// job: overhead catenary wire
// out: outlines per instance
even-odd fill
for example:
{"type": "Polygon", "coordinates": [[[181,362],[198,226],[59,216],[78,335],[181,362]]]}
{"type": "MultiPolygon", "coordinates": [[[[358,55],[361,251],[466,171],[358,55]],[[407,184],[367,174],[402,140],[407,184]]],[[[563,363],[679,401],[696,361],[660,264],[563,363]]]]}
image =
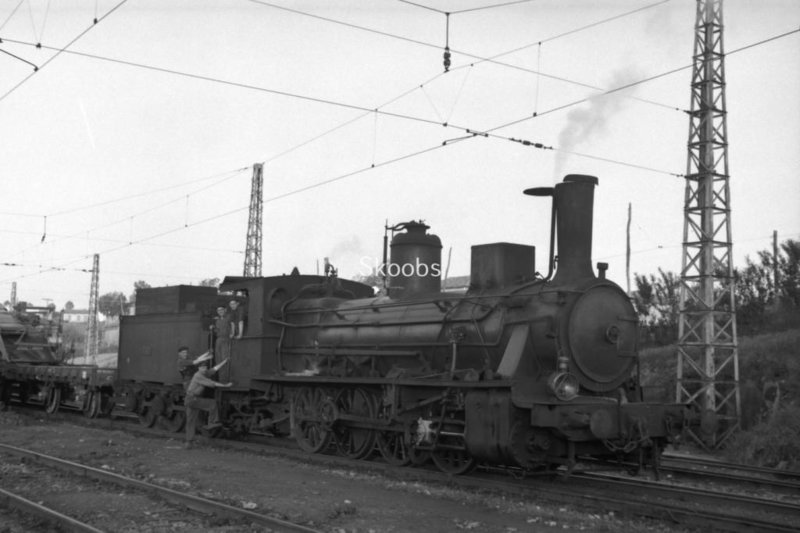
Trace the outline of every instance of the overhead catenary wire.
{"type": "Polygon", "coordinates": [[[198,178],[167,186],[127,195],[91,204],[49,213],[49,216],[53,217],[91,209],[99,207],[104,207],[112,204],[152,195],[158,193],[183,187],[190,185],[195,185],[200,182],[216,179],[222,177],[221,181],[215,183],[197,190],[195,193],[205,190],[220,183],[224,182],[234,177],[239,173],[249,170],[250,167],[240,167],[238,168],[215,173],[206,177],[198,178]]]}
{"type": "MultiPolygon", "coordinates": [[[[563,110],[570,107],[586,102],[592,98],[596,98],[606,96],[621,91],[692,68],[692,64],[674,68],[661,73],[644,78],[609,89],[598,95],[594,95],[569,102],[549,109],[545,111],[534,114],[493,127],[486,130],[488,132],[492,132],[525,122],[541,116],[563,110]]],[[[727,57],[735,54],[800,32],[800,28],[798,28],[742,46],[726,53],[727,57]]]]}
{"type": "MultiPolygon", "coordinates": [[[[241,249],[230,249],[201,246],[187,245],[167,243],[157,243],[145,242],[139,244],[147,246],[170,248],[198,251],[203,251],[223,253],[239,255],[245,254],[241,249]]],[[[92,241],[116,244],[133,244],[133,238],[123,239],[115,239],[99,237],[91,237],[92,241]]],[[[40,234],[34,231],[14,230],[0,230],[0,233],[14,234],[36,236],[40,234]]],[[[54,237],[74,238],[74,235],[69,235],[53,234],[54,237]]]]}
{"type": "MultiPolygon", "coordinates": [[[[359,106],[296,94],[259,87],[251,86],[205,76],[201,76],[169,69],[164,69],[157,67],[99,56],[92,54],[87,54],[69,51],[70,53],[102,60],[111,61],[132,66],[172,73],[173,74],[185,76],[237,86],[260,90],[297,98],[361,110],[366,114],[373,110],[364,106],[359,106]]],[[[369,31],[392,37],[405,39],[405,38],[388,33],[340,21],[327,17],[323,17],[292,9],[268,3],[261,0],[249,0],[252,2],[279,9],[323,20],[357,28],[365,31],[369,31]]],[[[438,122],[427,119],[405,115],[390,113],[383,111],[376,110],[376,112],[380,112],[389,116],[393,116],[410,120],[420,120],[424,122],[439,124],[438,122]]],[[[611,20],[655,6],[670,0],[663,0],[655,4],[626,13],[605,20],[611,20]]],[[[422,41],[410,40],[413,42],[428,46],[437,46],[422,41]]],[[[459,127],[453,124],[444,124],[457,128],[467,130],[468,128],[459,127]]],[[[599,88],[578,83],[596,90],[602,90],[599,88]]],[[[600,21],[586,27],[595,26],[605,21],[600,21]]],[[[20,44],[30,44],[19,41],[11,41],[20,44]]],[[[537,75],[548,76],[545,74],[537,71],[537,75]]],[[[514,68],[520,68],[512,65],[505,65],[514,68]]],[[[564,81],[569,81],[562,78],[555,77],[564,81]]],[[[552,40],[557,37],[554,37],[546,40],[552,40]]],[[[648,101],[643,99],[639,100],[648,101]]]]}
{"type": "MultiPolygon", "coordinates": [[[[337,101],[329,99],[301,94],[218,78],[150,65],[75,51],[63,51],[73,55],[145,69],[188,78],[273,94],[331,106],[361,111],[367,114],[373,112],[376,108],[366,106],[337,101]]],[[[441,125],[438,121],[422,117],[417,117],[410,115],[379,110],[378,112],[386,116],[436,125],[441,125]]],[[[29,45],[32,43],[10,39],[4,40],[18,44],[29,45]]],[[[0,97],[1,101],[5,97],[0,97]]]]}
{"type": "MultiPolygon", "coordinates": [[[[221,181],[225,181],[233,177],[238,173],[249,170],[250,167],[240,167],[241,168],[216,173],[212,175],[200,178],[194,178],[190,180],[160,188],[144,191],[94,203],[45,214],[39,213],[28,213],[20,212],[0,211],[0,215],[30,217],[40,218],[44,216],[54,217],[79,212],[90,210],[96,208],[156,194],[162,192],[179,188],[205,181],[225,176],[221,181]],[[232,173],[234,176],[227,176],[232,173]]],[[[217,185],[215,184],[199,189],[195,192],[205,190],[211,186],[217,185]]]]}
{"type": "Polygon", "coordinates": [[[38,41],[36,42],[40,41],[33,14],[32,4],[31,4],[30,0],[28,0],[28,8],[29,18],[31,23],[32,31],[34,38],[38,41]]]}
{"type": "MultiPolygon", "coordinates": [[[[390,112],[376,108],[368,108],[364,106],[341,102],[294,93],[225,80],[142,64],[78,52],[70,52],[77,55],[89,57],[177,75],[266,92],[283,96],[362,111],[364,116],[374,112],[385,116],[435,125],[448,127],[461,130],[468,134],[488,136],[519,142],[519,140],[490,133],[528,120],[534,117],[528,116],[479,132],[473,128],[448,122],[444,123],[440,120],[436,120],[399,113],[390,112]]],[[[625,89],[641,83],[680,71],[687,67],[682,67],[665,73],[605,91],[601,96],[625,89]]],[[[586,97],[538,114],[539,116],[576,105],[587,101],[590,97],[586,97]]],[[[542,144],[537,142],[531,142],[530,145],[537,145],[542,144]]],[[[672,172],[660,171],[667,174],[672,172]]]]}
{"type": "MultiPolygon", "coordinates": [[[[452,145],[454,141],[449,143],[442,143],[367,166],[332,178],[264,199],[264,204],[272,202],[298,194],[378,168],[393,164],[452,145]]],[[[183,225],[176,227],[129,242],[124,242],[118,246],[95,252],[101,255],[106,255],[181,231],[200,225],[215,221],[228,216],[249,210],[249,204],[183,225]]],[[[0,283],[27,278],[44,273],[68,267],[74,264],[91,258],[95,254],[85,254],[77,258],[68,260],[61,264],[53,266],[38,272],[0,280],[0,283]]]]}
{"type": "Polygon", "coordinates": [[[0,26],[0,30],[2,30],[11,19],[12,19],[16,12],[19,8],[25,1],[26,0],[20,0],[18,3],[8,16],[3,22],[0,26]]]}
{"type": "MultiPolygon", "coordinates": [[[[464,128],[464,131],[468,132],[466,133],[471,133],[472,135],[476,135],[476,133],[472,132],[472,130],[468,128],[464,128]]],[[[452,140],[450,141],[446,141],[442,144],[445,145],[453,142],[452,140]]],[[[374,112],[376,117],[378,112],[376,109],[374,112]]],[[[335,181],[337,179],[341,179],[339,178],[334,178],[336,179],[332,180],[331,181],[335,181]]],[[[329,182],[329,181],[328,181],[324,182],[319,185],[329,182]]],[[[365,115],[367,112],[368,111],[365,111],[365,115]]],[[[373,112],[372,110],[368,112],[373,112]]],[[[318,185],[316,185],[314,186],[320,186],[318,185]]],[[[455,127],[457,127],[458,126],[453,126],[455,127]]],[[[427,92],[426,95],[427,97],[427,92]]],[[[454,125],[450,125],[452,126],[454,125]]],[[[463,85],[462,86],[463,88],[463,85]]],[[[423,91],[424,93],[424,90],[423,91]]],[[[435,109],[435,106],[434,107],[435,109]]]]}
{"type": "MultiPolygon", "coordinates": [[[[138,211],[132,215],[128,215],[122,218],[88,229],[83,229],[77,232],[58,238],[49,240],[49,244],[54,244],[66,240],[88,237],[90,233],[125,222],[131,222],[131,236],[133,219],[183,200],[209,189],[236,177],[249,168],[245,167],[240,169],[214,175],[191,182],[183,183],[137,194],[97,203],[79,208],[75,208],[55,213],[63,215],[67,213],[80,212],[98,207],[153,194],[185,186],[198,181],[204,181],[222,176],[222,178],[201,188],[197,189],[186,195],[171,199],[157,205],[151,206],[146,209],[138,211]]],[[[9,257],[15,257],[23,254],[32,249],[41,245],[45,241],[43,240],[37,244],[14,253],[9,257]]],[[[42,216],[40,215],[27,215],[31,216],[42,216]]]]}
{"type": "MultiPolygon", "coordinates": [[[[371,113],[373,113],[377,120],[378,113],[373,110],[369,110],[371,111],[365,111],[364,113],[365,115],[371,113]]],[[[756,45],[752,45],[750,46],[754,46],[756,45]]],[[[553,110],[549,111],[552,112],[552,111],[553,110]]],[[[586,100],[581,100],[584,101],[586,100]]],[[[497,137],[500,138],[502,137],[497,137]]],[[[364,116],[363,114],[362,116],[364,116]]],[[[570,153],[572,153],[571,151],[570,153]]],[[[578,155],[580,155],[579,153],[578,155]]],[[[373,158],[374,160],[374,157],[373,158]]]]}
{"type": "MultiPolygon", "coordinates": [[[[247,0],[250,2],[339,25],[419,45],[437,49],[441,49],[441,45],[427,42],[335,19],[271,3],[264,0],[247,0]]],[[[450,71],[477,63],[488,62],[496,65],[537,75],[558,81],[597,90],[603,90],[601,88],[566,78],[532,70],[524,67],[498,61],[493,58],[488,58],[460,50],[452,49],[449,51],[477,61],[468,65],[451,67],[450,71]]],[[[555,36],[540,40],[535,43],[514,49],[515,52],[534,45],[540,41],[547,42],[627,16],[641,12],[647,9],[653,8],[672,0],[660,0],[659,2],[638,8],[555,36]]],[[[676,107],[643,99],[639,100],[669,109],[681,111],[676,107]]],[[[500,57],[514,52],[504,52],[494,57],[500,57]]]]}
{"type": "Polygon", "coordinates": [[[1,52],[10,56],[29,65],[31,65],[34,69],[34,71],[37,71],[39,67],[35,64],[27,60],[9,52],[5,50],[0,49],[0,53],[1,52]]]}
{"type": "MultiPolygon", "coordinates": [[[[34,75],[38,73],[60,55],[90,31],[97,23],[95,20],[95,23],[87,28],[70,41],[63,47],[58,50],[54,55],[49,58],[32,73],[24,78],[0,97],[0,101],[2,101],[30,79],[34,75]]],[[[117,5],[112,8],[104,15],[99,20],[103,20],[114,12],[124,4],[128,0],[121,0],[117,5]]],[[[41,43],[37,43],[36,48],[42,48],[41,43]]]]}
{"type": "Polygon", "coordinates": [[[459,10],[454,10],[447,12],[430,6],[407,0],[397,0],[400,2],[442,14],[450,13],[453,14],[457,14],[491,9],[532,2],[537,0],[515,0],[494,4],[489,4],[482,6],[471,8],[467,8],[459,10]]]}
{"type": "MultiPolygon", "coordinates": [[[[602,96],[632,87],[636,85],[678,72],[692,66],[688,65],[667,71],[663,73],[607,90],[602,96]]],[[[661,173],[680,176],[674,173],[621,161],[570,151],[571,154],[586,157],[603,160],[614,163],[648,170],[661,173]]],[[[728,53],[730,55],[797,33],[800,29],[796,29],[740,47],[728,53]]],[[[558,147],[548,147],[536,142],[525,141],[518,139],[493,135],[499,138],[503,138],[529,146],[558,150],[558,147]]],[[[537,114],[539,116],[585,102],[589,98],[584,98],[548,110],[537,114]]],[[[491,132],[534,118],[529,116],[521,119],[488,129],[485,136],[492,135],[491,132]]],[[[358,109],[364,110],[364,114],[378,113],[378,110],[368,110],[359,107],[358,109]]],[[[471,129],[459,127],[472,135],[477,135],[471,129]]],[[[71,210],[53,214],[62,214],[71,210]]],[[[434,120],[427,122],[439,123],[434,120]]],[[[355,117],[354,121],[361,117],[355,117]]]]}

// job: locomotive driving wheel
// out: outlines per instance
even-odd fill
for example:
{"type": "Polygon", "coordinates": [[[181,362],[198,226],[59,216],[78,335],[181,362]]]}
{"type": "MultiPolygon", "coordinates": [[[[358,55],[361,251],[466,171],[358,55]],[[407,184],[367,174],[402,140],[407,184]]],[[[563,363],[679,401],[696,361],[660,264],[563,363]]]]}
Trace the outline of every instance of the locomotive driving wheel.
{"type": "MultiPolygon", "coordinates": [[[[372,429],[355,427],[341,422],[333,429],[332,436],[341,455],[354,459],[360,459],[365,457],[373,450],[375,442],[375,433],[372,429]]],[[[371,393],[361,388],[354,389],[342,389],[337,395],[335,405],[339,414],[347,415],[369,419],[374,419],[377,410],[375,398],[371,393]]]]}
{"type": "Polygon", "coordinates": [[[291,412],[293,434],[299,446],[304,450],[310,453],[319,453],[327,448],[331,439],[331,425],[335,417],[336,408],[323,389],[305,387],[300,389],[294,399],[291,412]]]}
{"type": "Polygon", "coordinates": [[[394,466],[405,466],[411,463],[412,457],[409,444],[405,440],[405,436],[403,431],[397,431],[388,430],[377,433],[377,446],[379,451],[386,462],[394,466]]]}

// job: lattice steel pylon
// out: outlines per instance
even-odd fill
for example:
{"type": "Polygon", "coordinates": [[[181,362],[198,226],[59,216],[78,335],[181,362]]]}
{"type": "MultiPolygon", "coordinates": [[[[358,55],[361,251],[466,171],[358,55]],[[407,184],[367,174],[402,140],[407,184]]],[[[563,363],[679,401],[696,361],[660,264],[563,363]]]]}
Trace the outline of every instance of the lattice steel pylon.
{"type": "Polygon", "coordinates": [[[97,319],[99,310],[98,300],[99,288],[99,254],[94,254],[93,259],[93,263],[88,314],[86,342],[85,353],[87,362],[94,364],[98,353],[99,344],[98,325],[97,319]]]}
{"type": "Polygon", "coordinates": [[[697,8],[691,89],[691,104],[685,196],[683,246],[681,278],[676,400],[699,406],[702,415],[700,428],[690,430],[690,436],[704,448],[718,448],[738,429],[740,420],[740,395],[732,255],[732,234],[730,220],[730,199],[726,118],[722,10],[722,0],[697,0],[697,8]]]}
{"type": "Polygon", "coordinates": [[[262,194],[263,182],[263,165],[260,163],[255,163],[253,168],[247,237],[243,275],[246,277],[260,277],[262,274],[262,222],[263,200],[262,194]]]}

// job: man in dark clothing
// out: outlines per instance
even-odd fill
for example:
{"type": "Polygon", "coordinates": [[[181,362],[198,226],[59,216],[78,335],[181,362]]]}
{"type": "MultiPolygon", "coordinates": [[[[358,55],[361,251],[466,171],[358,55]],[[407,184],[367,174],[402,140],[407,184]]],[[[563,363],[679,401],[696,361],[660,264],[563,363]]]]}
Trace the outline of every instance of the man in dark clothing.
{"type": "Polygon", "coordinates": [[[242,338],[245,326],[245,309],[240,305],[239,301],[234,299],[235,300],[230,300],[229,305],[230,310],[229,312],[231,316],[232,330],[231,338],[240,339],[242,338]]]}
{"type": "Polygon", "coordinates": [[[186,346],[181,346],[178,350],[178,359],[177,361],[178,371],[181,377],[185,390],[197,369],[196,365],[189,355],[189,348],[186,346]]]}
{"type": "Polygon", "coordinates": [[[214,373],[209,369],[210,353],[206,353],[195,361],[198,365],[198,369],[192,377],[187,387],[184,402],[186,413],[186,448],[190,447],[195,435],[198,416],[201,411],[209,411],[207,429],[212,429],[220,426],[218,407],[215,398],[204,398],[203,394],[206,388],[224,388],[231,387],[232,383],[222,383],[215,381],[209,377],[214,373]]]}
{"type": "Polygon", "coordinates": [[[211,327],[215,335],[214,354],[217,361],[224,360],[230,356],[230,345],[233,334],[233,329],[231,315],[227,313],[224,306],[217,307],[217,314],[211,327]]]}

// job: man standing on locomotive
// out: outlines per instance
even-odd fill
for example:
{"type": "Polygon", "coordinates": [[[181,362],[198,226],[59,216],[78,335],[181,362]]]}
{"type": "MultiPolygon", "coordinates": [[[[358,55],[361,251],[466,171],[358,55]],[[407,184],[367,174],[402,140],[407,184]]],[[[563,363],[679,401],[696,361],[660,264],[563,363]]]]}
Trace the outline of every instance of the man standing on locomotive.
{"type": "Polygon", "coordinates": [[[240,306],[239,300],[231,300],[229,304],[231,316],[232,329],[230,338],[241,339],[243,335],[245,318],[244,315],[244,308],[240,306]]]}
{"type": "Polygon", "coordinates": [[[215,398],[204,398],[203,394],[207,388],[226,388],[231,387],[232,383],[222,383],[215,381],[209,377],[214,373],[208,368],[212,356],[208,352],[194,361],[199,366],[187,388],[184,403],[186,411],[186,436],[185,447],[190,448],[195,435],[197,419],[201,411],[209,411],[208,422],[205,428],[210,429],[220,427],[218,406],[215,398]]]}
{"type": "Polygon", "coordinates": [[[214,349],[215,360],[220,361],[226,359],[230,356],[230,343],[233,336],[233,327],[231,315],[227,314],[224,305],[217,307],[217,314],[211,327],[215,336],[214,349]]]}

